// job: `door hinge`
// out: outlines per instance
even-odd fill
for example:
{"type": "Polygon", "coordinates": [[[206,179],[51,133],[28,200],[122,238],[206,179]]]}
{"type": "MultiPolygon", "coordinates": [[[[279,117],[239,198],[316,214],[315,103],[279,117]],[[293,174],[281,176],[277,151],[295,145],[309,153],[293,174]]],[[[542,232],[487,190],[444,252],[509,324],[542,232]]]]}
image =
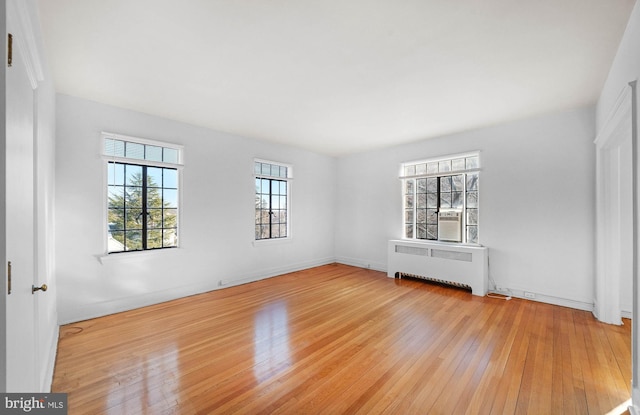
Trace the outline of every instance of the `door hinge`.
{"type": "Polygon", "coordinates": [[[11,261],[8,261],[7,268],[8,283],[7,286],[8,290],[8,294],[11,294],[12,274],[11,276],[12,270],[12,266],[11,261]]]}
{"type": "Polygon", "coordinates": [[[7,58],[8,67],[11,67],[12,65],[12,49],[13,37],[11,33],[8,33],[8,60],[7,58]]]}

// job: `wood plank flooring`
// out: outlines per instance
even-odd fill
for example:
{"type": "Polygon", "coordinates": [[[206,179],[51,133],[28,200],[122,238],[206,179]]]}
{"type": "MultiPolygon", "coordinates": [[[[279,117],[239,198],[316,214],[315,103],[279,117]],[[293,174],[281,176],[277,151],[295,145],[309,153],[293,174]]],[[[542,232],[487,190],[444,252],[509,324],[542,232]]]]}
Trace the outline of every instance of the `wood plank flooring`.
{"type": "Polygon", "coordinates": [[[333,264],[62,327],[52,391],[68,393],[70,414],[466,414],[606,414],[630,398],[630,321],[619,327],[600,323],[588,312],[517,299],[507,300],[473,296],[466,291],[418,281],[388,279],[384,273],[342,265],[333,264]]]}

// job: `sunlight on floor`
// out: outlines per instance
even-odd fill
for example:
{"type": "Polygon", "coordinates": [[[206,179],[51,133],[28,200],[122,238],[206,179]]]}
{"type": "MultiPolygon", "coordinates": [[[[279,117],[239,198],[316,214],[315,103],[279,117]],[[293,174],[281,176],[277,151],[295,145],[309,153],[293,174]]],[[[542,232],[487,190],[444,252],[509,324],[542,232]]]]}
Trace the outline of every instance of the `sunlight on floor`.
{"type": "Polygon", "coordinates": [[[615,415],[628,414],[629,412],[627,411],[629,406],[631,405],[631,399],[628,400],[622,403],[615,408],[608,412],[606,415],[615,415]]]}

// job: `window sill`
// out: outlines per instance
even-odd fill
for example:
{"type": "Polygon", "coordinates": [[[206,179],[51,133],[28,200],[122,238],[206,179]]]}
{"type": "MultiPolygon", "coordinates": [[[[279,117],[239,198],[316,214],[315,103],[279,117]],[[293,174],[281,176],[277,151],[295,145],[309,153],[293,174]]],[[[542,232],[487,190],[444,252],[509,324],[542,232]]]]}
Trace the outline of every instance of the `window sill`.
{"type": "Polygon", "coordinates": [[[97,255],[97,259],[102,265],[114,263],[139,262],[148,258],[154,258],[161,255],[174,255],[181,249],[177,247],[173,248],[158,249],[143,251],[119,252],[118,253],[97,255]]]}
{"type": "Polygon", "coordinates": [[[259,240],[254,240],[252,243],[254,247],[261,247],[275,245],[289,244],[293,242],[291,237],[286,237],[288,238],[265,239],[259,240]]]}
{"type": "Polygon", "coordinates": [[[447,241],[430,240],[416,239],[402,238],[401,241],[406,242],[410,242],[420,244],[430,244],[446,246],[462,247],[477,248],[482,248],[483,245],[476,243],[449,242],[447,241]]]}

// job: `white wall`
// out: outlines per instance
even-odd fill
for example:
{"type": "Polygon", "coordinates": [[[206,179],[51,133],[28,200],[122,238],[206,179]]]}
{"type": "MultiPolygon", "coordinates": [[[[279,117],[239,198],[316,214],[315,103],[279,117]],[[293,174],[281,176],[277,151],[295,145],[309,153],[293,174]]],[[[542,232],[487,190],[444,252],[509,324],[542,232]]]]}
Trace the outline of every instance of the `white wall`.
{"type": "Polygon", "coordinates": [[[56,225],[56,266],[60,321],[64,323],[133,308],[186,295],[219,288],[220,280],[235,284],[334,261],[334,181],[335,159],[298,149],[235,136],[63,95],[57,95],[56,225]],[[180,248],[143,253],[114,254],[104,258],[106,197],[103,182],[106,170],[101,155],[100,131],[105,131],[185,145],[180,231],[180,248]],[[293,164],[293,178],[291,190],[292,241],[254,245],[254,190],[253,157],[293,164]]]}
{"type": "Polygon", "coordinates": [[[482,172],[480,179],[480,242],[489,248],[491,277],[499,284],[509,288],[518,296],[524,291],[534,292],[541,300],[591,310],[593,299],[594,257],[595,166],[593,108],[586,108],[410,144],[341,158],[338,163],[339,184],[337,199],[336,238],[336,256],[340,262],[386,270],[386,240],[403,237],[401,183],[399,179],[400,163],[477,150],[481,151],[482,172]]]}

